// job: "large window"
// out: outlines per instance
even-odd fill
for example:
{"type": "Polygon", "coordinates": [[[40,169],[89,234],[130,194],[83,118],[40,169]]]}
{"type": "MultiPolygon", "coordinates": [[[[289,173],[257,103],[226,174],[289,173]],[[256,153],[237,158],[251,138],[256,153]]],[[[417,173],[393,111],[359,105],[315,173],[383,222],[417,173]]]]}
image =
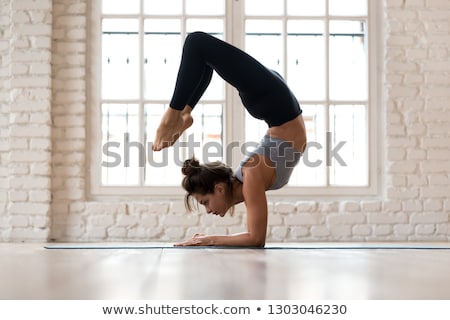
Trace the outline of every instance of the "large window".
{"type": "Polygon", "coordinates": [[[181,177],[180,167],[184,159],[194,155],[202,161],[222,160],[234,167],[238,164],[247,143],[259,141],[267,128],[264,122],[252,118],[243,108],[236,91],[225,84],[216,73],[200,103],[194,109],[194,123],[174,147],[158,152],[151,151],[151,145],[162,115],[167,108],[173,91],[184,39],[188,33],[200,30],[232,43],[248,52],[268,67],[281,74],[300,101],[308,132],[308,147],[287,188],[282,192],[297,195],[316,193],[325,194],[367,193],[374,190],[374,159],[368,146],[374,142],[371,132],[376,123],[373,111],[375,100],[371,99],[374,81],[371,73],[374,55],[371,50],[375,12],[373,0],[247,0],[234,1],[214,0],[94,0],[92,7],[93,80],[92,91],[92,142],[91,185],[94,194],[169,194],[178,193],[181,177]]]}

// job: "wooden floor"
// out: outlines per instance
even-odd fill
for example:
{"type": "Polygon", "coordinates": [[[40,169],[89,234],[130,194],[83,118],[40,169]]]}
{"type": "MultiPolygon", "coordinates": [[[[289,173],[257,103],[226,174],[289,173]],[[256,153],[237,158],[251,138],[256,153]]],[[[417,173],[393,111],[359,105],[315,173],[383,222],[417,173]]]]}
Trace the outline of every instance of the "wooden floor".
{"type": "Polygon", "coordinates": [[[184,299],[237,299],[268,300],[303,299],[450,299],[450,244],[436,244],[436,249],[386,248],[377,249],[358,246],[342,248],[306,247],[299,249],[196,249],[156,248],[56,250],[45,249],[43,244],[0,244],[0,299],[184,299]]]}

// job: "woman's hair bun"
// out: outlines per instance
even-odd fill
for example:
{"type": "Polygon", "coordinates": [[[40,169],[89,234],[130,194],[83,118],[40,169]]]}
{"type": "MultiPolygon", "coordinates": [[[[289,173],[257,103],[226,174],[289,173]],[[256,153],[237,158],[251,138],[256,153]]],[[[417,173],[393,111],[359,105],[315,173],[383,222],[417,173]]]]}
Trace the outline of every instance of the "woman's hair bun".
{"type": "Polygon", "coordinates": [[[199,161],[193,157],[184,161],[182,169],[182,173],[187,176],[190,176],[198,174],[201,170],[201,166],[199,161]]]}

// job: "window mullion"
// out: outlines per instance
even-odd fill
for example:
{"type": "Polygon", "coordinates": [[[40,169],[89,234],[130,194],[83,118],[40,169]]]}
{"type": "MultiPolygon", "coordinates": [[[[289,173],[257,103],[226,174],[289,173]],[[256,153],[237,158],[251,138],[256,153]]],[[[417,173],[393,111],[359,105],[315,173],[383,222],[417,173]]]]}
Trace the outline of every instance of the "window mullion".
{"type": "MultiPolygon", "coordinates": [[[[229,84],[225,84],[226,88],[226,100],[224,104],[224,110],[223,114],[225,123],[224,130],[225,128],[224,147],[226,152],[224,161],[229,165],[234,168],[238,166],[241,159],[240,147],[245,139],[245,112],[242,106],[240,98],[237,91],[232,88],[229,84]],[[231,144],[237,142],[239,147],[228,148],[231,144]]],[[[244,1],[227,1],[226,32],[226,40],[239,48],[244,49],[245,45],[245,30],[244,7],[244,1]]]]}
{"type": "MultiPolygon", "coordinates": [[[[144,7],[143,0],[141,0],[140,3],[139,28],[139,139],[142,144],[146,147],[146,139],[144,102],[145,99],[144,94],[144,7]]],[[[144,166],[139,168],[139,185],[144,187],[145,181],[145,175],[146,163],[144,166]]]]}
{"type": "Polygon", "coordinates": [[[186,0],[182,0],[182,6],[181,23],[181,39],[182,43],[183,43],[186,36],[186,25],[187,21],[186,14],[186,0]]]}
{"type": "MultiPolygon", "coordinates": [[[[325,131],[323,136],[327,138],[327,133],[330,132],[330,107],[331,109],[330,100],[330,50],[329,46],[330,40],[329,24],[330,26],[329,11],[329,0],[326,0],[325,9],[326,10],[325,17],[325,35],[324,39],[325,43],[325,80],[326,78],[325,85],[325,89],[326,99],[324,117],[325,124],[324,129],[325,131]]],[[[325,184],[326,187],[330,187],[330,182],[331,166],[325,165],[325,170],[326,174],[325,175],[326,179],[325,184]]]]}

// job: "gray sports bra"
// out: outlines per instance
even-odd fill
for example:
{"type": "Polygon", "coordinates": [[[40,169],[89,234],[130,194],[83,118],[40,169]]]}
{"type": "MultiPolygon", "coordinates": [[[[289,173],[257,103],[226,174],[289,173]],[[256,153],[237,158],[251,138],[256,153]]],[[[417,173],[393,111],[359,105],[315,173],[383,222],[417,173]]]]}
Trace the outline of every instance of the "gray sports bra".
{"type": "Polygon", "coordinates": [[[268,158],[273,163],[268,163],[268,165],[274,166],[276,173],[276,178],[274,183],[269,188],[269,190],[273,190],[280,189],[288,183],[291,175],[295,167],[298,163],[301,157],[302,153],[298,151],[287,141],[265,135],[256,148],[256,149],[247,154],[241,162],[235,172],[235,176],[239,181],[243,182],[242,168],[254,154],[261,154],[268,158]]]}

